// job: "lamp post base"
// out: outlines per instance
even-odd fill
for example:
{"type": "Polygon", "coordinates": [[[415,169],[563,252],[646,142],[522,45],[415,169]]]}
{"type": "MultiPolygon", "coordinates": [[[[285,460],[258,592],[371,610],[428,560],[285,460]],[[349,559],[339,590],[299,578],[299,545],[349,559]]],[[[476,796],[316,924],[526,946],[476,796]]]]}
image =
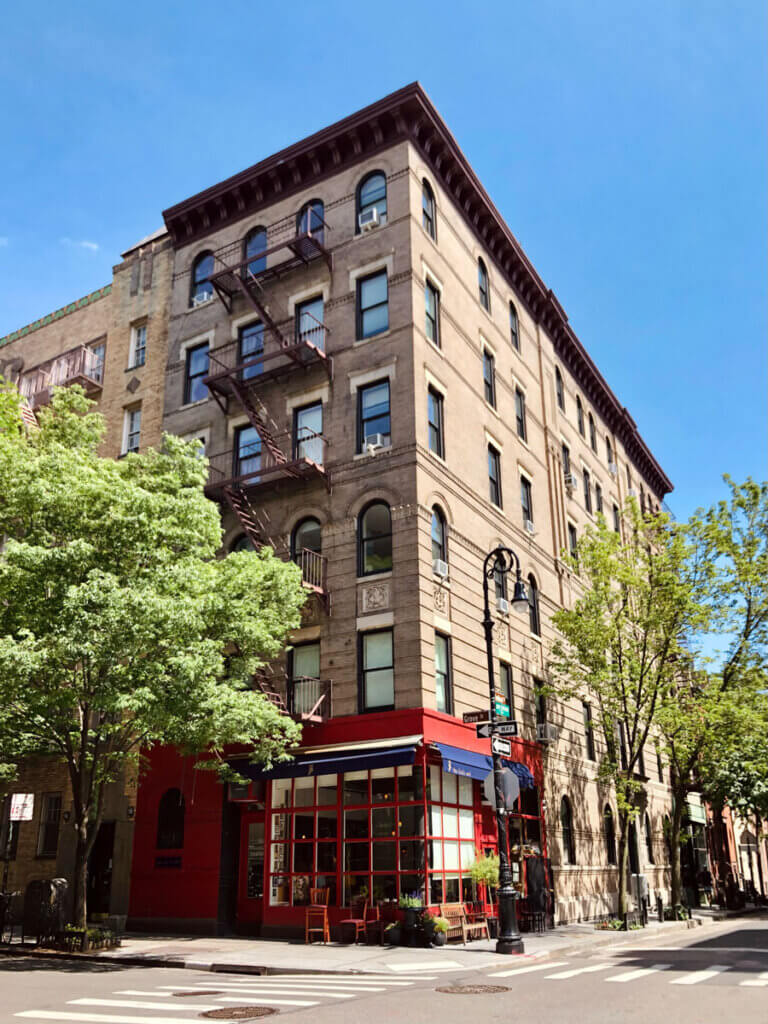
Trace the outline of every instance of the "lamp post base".
{"type": "Polygon", "coordinates": [[[498,938],[495,953],[504,955],[519,954],[524,954],[524,944],[522,938],[498,938]]]}
{"type": "Polygon", "coordinates": [[[503,955],[522,954],[524,950],[524,944],[517,924],[516,907],[517,893],[512,887],[502,886],[498,892],[499,933],[496,946],[496,952],[503,955]]]}

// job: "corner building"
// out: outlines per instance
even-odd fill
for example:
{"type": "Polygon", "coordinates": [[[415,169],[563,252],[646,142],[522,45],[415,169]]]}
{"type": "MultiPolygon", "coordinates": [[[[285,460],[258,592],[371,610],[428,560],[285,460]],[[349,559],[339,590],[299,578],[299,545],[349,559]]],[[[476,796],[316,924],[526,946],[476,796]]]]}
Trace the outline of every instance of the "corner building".
{"type": "MultiPolygon", "coordinates": [[[[153,752],[138,795],[131,897],[132,925],[276,934],[299,930],[312,887],[329,887],[332,924],[359,893],[378,902],[417,892],[430,904],[473,898],[468,868],[478,853],[497,848],[493,814],[481,796],[491,751],[461,715],[489,707],[482,620],[482,558],[501,541],[519,553],[531,600],[527,615],[511,614],[503,581],[495,584],[495,683],[520,728],[509,763],[522,782],[518,808],[508,821],[516,882],[525,893],[541,860],[551,865],[556,923],[610,913],[616,906],[615,795],[598,784],[599,739],[589,730],[589,706],[544,702],[535,689],[545,677],[551,613],[575,600],[579,586],[560,555],[601,511],[611,523],[629,494],[656,510],[672,486],[572,330],[558,301],[536,273],[420,86],[414,84],[164,212],[174,251],[163,427],[202,443],[210,460],[209,495],[222,504],[227,550],[266,544],[300,564],[310,599],[286,660],[255,681],[273,700],[305,724],[295,760],[266,773],[248,766],[249,787],[224,787],[169,748],[153,752]]],[[[663,820],[670,807],[669,789],[650,754],[645,807],[636,824],[632,869],[647,880],[651,897],[669,888],[663,820]]]]}

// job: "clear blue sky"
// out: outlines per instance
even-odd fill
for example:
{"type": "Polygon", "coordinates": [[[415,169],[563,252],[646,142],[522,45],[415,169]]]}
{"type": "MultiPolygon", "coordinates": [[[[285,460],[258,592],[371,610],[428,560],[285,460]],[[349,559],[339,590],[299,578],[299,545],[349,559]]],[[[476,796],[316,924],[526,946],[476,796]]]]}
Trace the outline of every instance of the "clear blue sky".
{"type": "Polygon", "coordinates": [[[766,476],[766,12],[760,0],[623,0],[489,1],[483,4],[421,2],[284,4],[171,2],[82,3],[6,4],[0,36],[0,336],[108,282],[119,252],[161,224],[161,210],[407,83],[419,78],[544,280],[556,292],[571,322],[676,486],[669,502],[680,518],[725,494],[719,474],[766,476]]]}

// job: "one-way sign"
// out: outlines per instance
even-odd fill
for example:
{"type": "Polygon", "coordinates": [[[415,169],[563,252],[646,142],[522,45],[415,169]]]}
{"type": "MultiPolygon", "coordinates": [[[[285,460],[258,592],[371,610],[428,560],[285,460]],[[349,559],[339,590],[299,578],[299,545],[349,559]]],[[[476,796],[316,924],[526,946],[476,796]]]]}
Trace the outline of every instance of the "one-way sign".
{"type": "Polygon", "coordinates": [[[484,722],[476,725],[476,734],[478,738],[489,738],[492,734],[492,726],[490,722],[484,722]]]}
{"type": "Polygon", "coordinates": [[[493,735],[502,736],[518,736],[518,725],[516,721],[509,722],[498,722],[494,725],[489,722],[486,722],[476,725],[476,734],[478,738],[489,738],[493,735]]]}
{"type": "Polygon", "coordinates": [[[492,735],[491,740],[491,745],[492,753],[503,756],[508,757],[511,755],[511,743],[509,740],[497,735],[492,735]]]}

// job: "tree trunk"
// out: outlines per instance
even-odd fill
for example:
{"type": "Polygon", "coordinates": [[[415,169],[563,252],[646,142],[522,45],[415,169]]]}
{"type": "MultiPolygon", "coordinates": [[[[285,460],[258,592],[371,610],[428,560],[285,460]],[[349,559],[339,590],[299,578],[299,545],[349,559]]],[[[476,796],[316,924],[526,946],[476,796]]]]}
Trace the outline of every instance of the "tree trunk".
{"type": "Polygon", "coordinates": [[[681,788],[674,790],[674,804],[669,839],[671,874],[671,902],[673,907],[682,905],[681,849],[680,839],[684,806],[687,798],[687,792],[681,788]]]}
{"type": "Polygon", "coordinates": [[[89,851],[88,836],[88,827],[87,820],[77,823],[77,831],[74,874],[74,881],[73,924],[79,928],[85,928],[87,920],[87,859],[89,851]]]}
{"type": "Polygon", "coordinates": [[[628,879],[629,847],[629,834],[630,816],[624,812],[620,812],[619,816],[620,826],[618,857],[618,903],[617,907],[618,917],[623,919],[624,915],[628,910],[628,879]]]}
{"type": "Polygon", "coordinates": [[[763,872],[763,843],[761,839],[761,830],[762,824],[760,814],[756,812],[755,817],[757,855],[757,859],[760,889],[760,896],[766,897],[765,882],[763,872]]]}

